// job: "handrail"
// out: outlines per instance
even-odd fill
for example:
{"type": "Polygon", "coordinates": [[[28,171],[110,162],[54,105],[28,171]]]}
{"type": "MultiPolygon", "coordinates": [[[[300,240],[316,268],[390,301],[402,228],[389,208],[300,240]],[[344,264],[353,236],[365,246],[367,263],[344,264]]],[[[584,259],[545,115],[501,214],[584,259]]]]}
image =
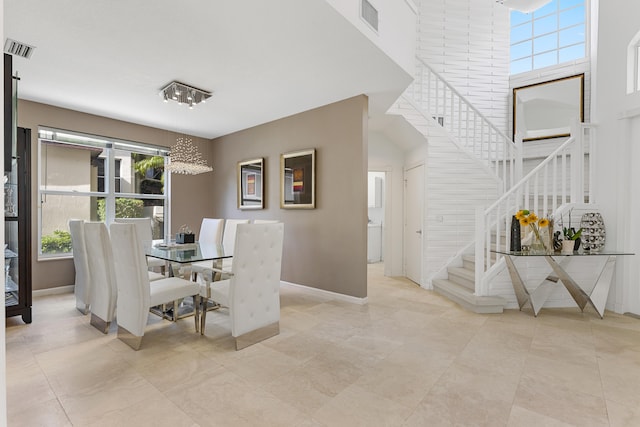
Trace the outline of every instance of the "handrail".
{"type": "Polygon", "coordinates": [[[425,111],[428,120],[432,120],[447,130],[449,135],[477,159],[489,167],[496,177],[502,181],[501,193],[510,188],[512,184],[518,181],[521,175],[521,159],[522,145],[521,141],[514,142],[499,129],[467,99],[438,73],[421,59],[417,57],[417,77],[407,90],[407,94],[418,106],[420,110],[425,111]]]}
{"type": "MultiPolygon", "coordinates": [[[[592,130],[592,126],[580,124],[576,120],[571,126],[571,136],[530,172],[486,209],[479,207],[476,212],[475,271],[475,291],[477,295],[489,295],[487,278],[492,275],[501,257],[491,258],[491,248],[507,250],[511,236],[510,222],[513,215],[520,209],[533,210],[541,216],[553,214],[562,205],[568,203],[584,203],[584,157],[586,152],[584,140],[584,129],[592,130]]],[[[593,134],[590,134],[590,143],[593,147],[593,134]]],[[[553,234],[551,229],[546,233],[553,234]]]]}
{"type": "Polygon", "coordinates": [[[446,84],[448,88],[460,98],[466,101],[472,110],[480,117],[485,121],[502,137],[506,140],[513,142],[514,141],[498,128],[481,112],[457,90],[436,71],[430,66],[421,58],[417,57],[418,62],[423,66],[427,68],[445,84],[446,84]]]}

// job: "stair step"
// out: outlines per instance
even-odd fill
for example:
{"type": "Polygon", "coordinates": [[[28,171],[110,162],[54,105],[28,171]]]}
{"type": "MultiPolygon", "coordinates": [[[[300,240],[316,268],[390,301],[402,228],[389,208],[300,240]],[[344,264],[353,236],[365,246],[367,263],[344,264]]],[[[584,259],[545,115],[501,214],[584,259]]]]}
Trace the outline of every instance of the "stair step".
{"type": "Polygon", "coordinates": [[[475,271],[469,269],[457,267],[450,267],[447,269],[448,273],[448,280],[456,283],[472,291],[475,291],[475,271]]]}
{"type": "Polygon", "coordinates": [[[476,313],[488,314],[491,313],[502,313],[507,301],[503,298],[495,296],[482,297],[474,295],[472,291],[449,280],[443,279],[434,279],[433,286],[435,291],[460,305],[464,308],[476,313]]]}

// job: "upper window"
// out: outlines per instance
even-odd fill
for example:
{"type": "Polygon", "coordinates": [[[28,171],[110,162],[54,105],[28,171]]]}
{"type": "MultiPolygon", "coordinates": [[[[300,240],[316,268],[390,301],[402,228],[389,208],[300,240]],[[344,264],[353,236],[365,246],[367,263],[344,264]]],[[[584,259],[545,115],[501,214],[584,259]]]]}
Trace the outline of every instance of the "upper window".
{"type": "Polygon", "coordinates": [[[39,237],[39,255],[44,257],[66,255],[72,251],[67,223],[71,219],[81,219],[111,223],[116,218],[131,218],[148,217],[152,219],[154,239],[163,239],[167,225],[165,219],[168,207],[164,186],[164,168],[168,152],[165,148],[118,140],[41,128],[39,132],[39,208],[38,213],[39,237]]]}
{"type": "Polygon", "coordinates": [[[586,17],[585,6],[586,0],[553,0],[534,12],[528,14],[516,11],[511,11],[510,55],[511,65],[510,70],[512,75],[550,66],[573,60],[584,58],[586,54],[586,17]]]}

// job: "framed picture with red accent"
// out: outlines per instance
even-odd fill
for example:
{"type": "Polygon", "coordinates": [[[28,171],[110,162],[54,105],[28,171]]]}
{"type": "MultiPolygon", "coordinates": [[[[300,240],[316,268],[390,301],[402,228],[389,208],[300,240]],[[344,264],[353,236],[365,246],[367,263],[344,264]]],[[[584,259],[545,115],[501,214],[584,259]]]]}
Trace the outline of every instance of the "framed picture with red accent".
{"type": "Polygon", "coordinates": [[[294,209],[315,209],[315,148],[305,150],[287,153],[281,155],[280,167],[281,187],[281,208],[294,209]]]}

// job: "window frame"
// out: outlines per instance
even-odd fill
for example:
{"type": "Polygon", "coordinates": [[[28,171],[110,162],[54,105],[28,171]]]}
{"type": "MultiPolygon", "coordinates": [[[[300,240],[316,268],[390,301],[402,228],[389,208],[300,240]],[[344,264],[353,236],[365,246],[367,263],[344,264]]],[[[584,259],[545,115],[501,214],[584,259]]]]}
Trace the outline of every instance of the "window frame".
{"type": "MultiPolygon", "coordinates": [[[[509,41],[509,75],[515,75],[522,74],[548,67],[561,65],[573,61],[579,61],[589,57],[590,53],[590,43],[589,0],[584,0],[580,3],[569,6],[570,7],[561,8],[560,0],[558,0],[554,11],[537,17],[535,12],[528,14],[528,19],[521,21],[515,25],[510,25],[510,34],[519,27],[530,26],[530,32],[526,38],[519,39],[515,42],[509,41]],[[584,26],[584,38],[580,41],[561,46],[560,36],[562,32],[584,26]],[[584,8],[584,20],[561,28],[561,14],[580,8],[584,8]],[[584,46],[584,56],[568,60],[562,61],[560,56],[562,51],[578,46],[584,46]],[[536,21],[555,17],[555,29],[551,31],[547,31],[536,35],[536,21]],[[535,52],[535,41],[551,36],[549,35],[555,35],[555,48],[543,50],[535,52]],[[525,44],[529,44],[528,54],[517,58],[511,57],[511,53],[514,47],[525,44]],[[554,52],[555,63],[536,67],[536,58],[540,58],[554,52]],[[528,68],[523,71],[513,72],[513,64],[517,61],[528,60],[528,68]]],[[[510,18],[515,13],[522,13],[515,11],[510,11],[510,18]]]]}
{"type": "Polygon", "coordinates": [[[37,252],[38,260],[61,259],[72,257],[72,252],[50,254],[42,252],[42,237],[43,203],[47,195],[95,198],[104,198],[106,203],[105,222],[108,225],[114,222],[116,199],[121,198],[156,200],[162,200],[164,216],[164,235],[168,237],[170,229],[170,173],[165,172],[164,194],[143,194],[132,192],[115,192],[116,186],[116,179],[121,179],[121,176],[116,177],[115,168],[116,164],[115,151],[121,151],[151,155],[162,155],[165,159],[165,167],[168,162],[169,156],[169,148],[165,147],[87,134],[79,132],[56,129],[41,126],[38,130],[38,148],[37,191],[38,195],[37,214],[37,252]],[[86,147],[97,147],[102,149],[105,154],[104,158],[105,170],[104,191],[91,191],[51,189],[46,188],[42,171],[43,153],[43,146],[47,140],[69,146],[86,147]]]}

